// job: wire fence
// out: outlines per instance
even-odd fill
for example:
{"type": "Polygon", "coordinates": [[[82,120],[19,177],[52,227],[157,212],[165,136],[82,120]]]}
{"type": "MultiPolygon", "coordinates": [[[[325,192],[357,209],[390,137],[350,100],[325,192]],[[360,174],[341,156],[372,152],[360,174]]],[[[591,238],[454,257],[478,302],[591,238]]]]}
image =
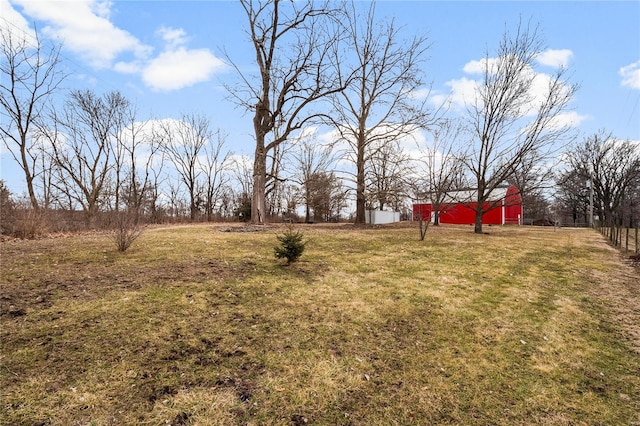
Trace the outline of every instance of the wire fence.
{"type": "Polygon", "coordinates": [[[599,230],[614,246],[623,250],[625,254],[633,253],[637,256],[640,252],[639,227],[638,223],[636,223],[635,227],[609,226],[600,226],[599,230]]]}

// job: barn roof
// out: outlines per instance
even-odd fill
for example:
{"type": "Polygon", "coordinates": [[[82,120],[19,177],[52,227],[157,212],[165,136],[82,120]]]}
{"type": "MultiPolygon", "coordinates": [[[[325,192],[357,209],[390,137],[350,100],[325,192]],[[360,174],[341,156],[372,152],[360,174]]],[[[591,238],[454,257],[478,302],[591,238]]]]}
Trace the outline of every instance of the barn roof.
{"type": "MultiPolygon", "coordinates": [[[[446,203],[471,203],[476,201],[477,195],[477,189],[465,189],[467,190],[451,191],[446,193],[443,202],[446,203]]],[[[507,196],[507,192],[510,187],[506,186],[504,187],[499,187],[490,192],[486,201],[490,202],[493,201],[498,201],[503,199],[507,196]]],[[[417,202],[429,203],[431,202],[427,199],[417,202]]]]}

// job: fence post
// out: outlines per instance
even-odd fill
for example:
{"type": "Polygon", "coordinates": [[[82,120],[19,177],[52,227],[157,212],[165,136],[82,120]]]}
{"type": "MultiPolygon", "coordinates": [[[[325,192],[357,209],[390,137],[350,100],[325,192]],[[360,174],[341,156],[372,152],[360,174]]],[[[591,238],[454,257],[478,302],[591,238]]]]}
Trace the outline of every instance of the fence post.
{"type": "Polygon", "coordinates": [[[617,233],[616,238],[617,236],[617,242],[616,246],[621,248],[622,246],[622,227],[620,224],[617,228],[617,233]]]}
{"type": "Polygon", "coordinates": [[[625,255],[629,250],[629,228],[627,227],[625,227],[626,232],[625,243],[625,255]]]}

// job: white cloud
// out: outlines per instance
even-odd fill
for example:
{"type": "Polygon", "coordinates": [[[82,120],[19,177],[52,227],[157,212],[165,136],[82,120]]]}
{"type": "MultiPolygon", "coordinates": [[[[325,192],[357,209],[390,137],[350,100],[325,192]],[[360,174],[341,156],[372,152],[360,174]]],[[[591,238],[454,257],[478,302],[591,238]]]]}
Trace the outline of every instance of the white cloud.
{"type": "Polygon", "coordinates": [[[226,64],[214,55],[207,49],[196,49],[188,50],[182,47],[175,50],[164,52],[150,62],[142,72],[142,76],[144,83],[153,89],[163,91],[176,90],[209,80],[214,73],[224,68],[226,64]]]}
{"type": "Polygon", "coordinates": [[[29,17],[49,23],[42,30],[43,34],[48,37],[60,39],[64,44],[65,48],[76,53],[89,62],[91,66],[98,68],[110,67],[114,59],[121,54],[131,52],[138,57],[145,57],[151,53],[151,47],[145,45],[128,32],[114,26],[109,20],[111,2],[87,0],[78,0],[70,2],[52,2],[21,0],[14,0],[14,4],[20,5],[29,17]]]}
{"type": "MultiPolygon", "coordinates": [[[[199,83],[208,81],[214,73],[221,71],[226,68],[226,64],[207,49],[188,49],[184,46],[188,40],[187,33],[183,29],[162,26],[156,33],[166,43],[164,51],[157,57],[145,64],[142,70],[142,77],[145,84],[155,90],[162,91],[178,90],[199,83]]],[[[136,64],[121,64],[122,70],[134,69],[136,64]]]]}
{"type": "Polygon", "coordinates": [[[567,67],[572,56],[573,56],[573,52],[568,49],[549,49],[539,54],[537,58],[536,58],[539,63],[546,66],[555,67],[567,67]]]}
{"type": "Polygon", "coordinates": [[[435,106],[445,105],[458,110],[463,109],[467,105],[473,104],[477,96],[478,85],[478,81],[465,77],[461,77],[463,78],[450,80],[444,84],[450,88],[449,94],[437,93],[432,96],[430,100],[435,106]]]}
{"type": "Polygon", "coordinates": [[[25,16],[46,23],[40,32],[45,36],[59,39],[66,49],[78,55],[95,68],[110,68],[123,74],[140,75],[146,85],[155,90],[165,91],[176,90],[209,80],[215,72],[221,71],[226,64],[207,49],[188,49],[185,45],[190,38],[182,28],[161,27],[155,32],[164,43],[164,48],[160,54],[153,57],[153,48],[143,43],[127,31],[117,27],[110,21],[112,2],[107,0],[44,1],[12,0],[13,4],[22,7],[22,15],[15,10],[7,0],[0,0],[0,7],[3,11],[3,17],[19,28],[29,29],[25,16]],[[128,54],[128,60],[117,60],[128,54]]]}
{"type": "Polygon", "coordinates": [[[26,40],[35,39],[35,34],[24,17],[12,7],[8,0],[0,0],[0,11],[2,11],[2,16],[0,19],[0,26],[9,30],[18,32],[23,34],[28,38],[26,40]]]}
{"type": "Polygon", "coordinates": [[[135,74],[139,73],[143,69],[143,65],[138,61],[130,62],[126,62],[118,61],[114,66],[114,70],[121,73],[126,74],[135,74]]]}
{"type": "MultiPolygon", "coordinates": [[[[480,74],[484,73],[487,66],[487,58],[483,58],[479,60],[474,60],[470,61],[463,66],[463,71],[468,74],[480,74]]],[[[491,58],[489,64],[491,68],[495,62],[495,58],[491,58]]]]}
{"type": "Polygon", "coordinates": [[[585,115],[581,115],[574,111],[569,112],[557,115],[552,122],[550,127],[554,129],[558,129],[568,127],[574,128],[579,126],[583,122],[589,119],[590,117],[585,115]]]}
{"type": "Polygon", "coordinates": [[[620,68],[619,73],[622,78],[621,85],[640,90],[640,61],[636,62],[631,64],[620,68]]]}
{"type": "Polygon", "coordinates": [[[168,49],[174,49],[185,44],[188,40],[186,33],[182,28],[177,28],[166,27],[162,26],[157,32],[157,33],[167,44],[168,49]]]}
{"type": "Polygon", "coordinates": [[[488,68],[491,72],[495,72],[496,68],[499,64],[498,62],[498,58],[483,58],[479,60],[473,60],[464,65],[463,71],[468,74],[484,74],[485,70],[488,68]]]}
{"type": "Polygon", "coordinates": [[[486,64],[486,59],[483,59],[479,60],[473,60],[469,62],[463,66],[463,70],[465,73],[472,74],[478,74],[483,72],[485,68],[486,64]]]}

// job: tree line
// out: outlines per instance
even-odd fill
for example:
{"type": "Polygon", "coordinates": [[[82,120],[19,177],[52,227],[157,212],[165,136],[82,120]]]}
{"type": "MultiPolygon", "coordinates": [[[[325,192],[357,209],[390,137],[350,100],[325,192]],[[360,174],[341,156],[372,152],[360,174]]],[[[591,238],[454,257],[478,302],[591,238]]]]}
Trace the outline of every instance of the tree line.
{"type": "Polygon", "coordinates": [[[207,116],[187,113],[178,119],[145,119],[138,117],[136,106],[116,90],[101,95],[85,89],[67,92],[61,105],[53,105],[65,77],[61,66],[60,45],[48,44],[6,27],[1,30],[2,68],[0,95],[3,143],[21,169],[27,189],[27,200],[20,207],[2,184],[3,219],[11,211],[36,217],[64,212],[67,217],[79,218],[85,228],[100,226],[125,213],[136,222],[246,220],[259,224],[275,220],[331,221],[343,217],[351,200],[355,208],[350,221],[365,223],[365,209],[391,209],[409,212],[412,200],[427,199],[435,206],[442,204],[448,191],[474,188],[475,232],[482,233],[482,218],[493,190],[506,184],[516,184],[524,198],[525,218],[566,223],[631,222],[638,220],[640,177],[640,149],[637,143],[619,140],[604,131],[580,139],[565,118],[578,86],[570,82],[567,68],[559,67],[551,74],[537,74],[533,67],[544,46],[537,27],[520,21],[512,31],[506,30],[495,51],[486,53],[477,65],[479,77],[463,110],[455,110],[446,103],[433,104],[426,81],[429,40],[423,35],[410,33],[391,18],[377,18],[375,2],[366,4],[307,1],[297,2],[241,0],[238,5],[245,11],[248,45],[254,50],[258,72],[250,75],[227,53],[227,61],[236,71],[237,80],[227,85],[229,100],[251,114],[255,147],[252,159],[230,153],[225,130],[213,127],[207,116]],[[571,146],[564,155],[558,146],[571,146]]]}

